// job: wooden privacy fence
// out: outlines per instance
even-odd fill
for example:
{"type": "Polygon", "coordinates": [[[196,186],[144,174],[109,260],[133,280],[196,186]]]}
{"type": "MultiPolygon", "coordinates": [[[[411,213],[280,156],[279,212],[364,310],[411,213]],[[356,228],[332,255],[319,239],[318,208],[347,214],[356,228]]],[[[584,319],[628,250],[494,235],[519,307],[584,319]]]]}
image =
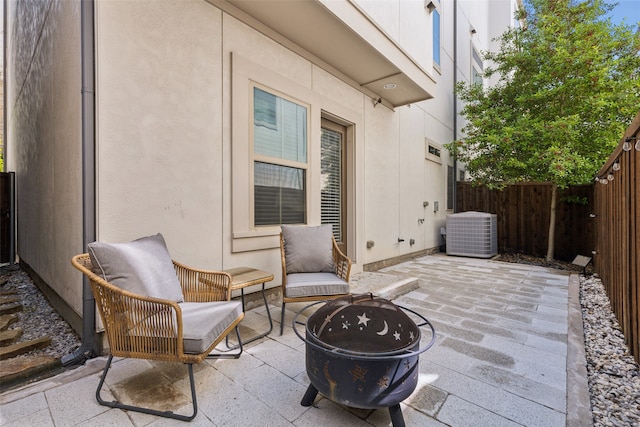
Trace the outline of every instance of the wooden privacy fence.
{"type": "MultiPolygon", "coordinates": [[[[549,225],[552,185],[548,183],[523,183],[511,185],[502,190],[492,190],[482,186],[475,186],[467,182],[457,182],[457,212],[477,211],[497,214],[498,251],[502,253],[509,252],[519,252],[541,257],[546,256],[549,225]]],[[[556,217],[555,258],[560,260],[571,261],[578,255],[592,256],[594,249],[594,224],[593,185],[571,187],[559,191],[556,217]]]]}
{"type": "Polygon", "coordinates": [[[640,134],[640,112],[635,118],[617,147],[598,174],[607,184],[595,183],[596,240],[597,244],[594,260],[595,269],[601,278],[615,314],[620,324],[630,350],[636,361],[640,363],[640,291],[639,286],[640,266],[640,151],[634,148],[640,134]],[[626,138],[630,138],[630,150],[624,151],[623,146],[626,138]],[[609,174],[613,175],[611,180],[606,179],[609,174]]]}

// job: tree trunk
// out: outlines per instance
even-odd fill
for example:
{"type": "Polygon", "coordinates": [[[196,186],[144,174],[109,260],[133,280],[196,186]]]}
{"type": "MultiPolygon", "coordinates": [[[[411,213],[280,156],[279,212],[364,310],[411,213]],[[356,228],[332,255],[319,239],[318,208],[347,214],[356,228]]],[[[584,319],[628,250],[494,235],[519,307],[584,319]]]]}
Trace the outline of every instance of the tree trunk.
{"type": "Polygon", "coordinates": [[[548,243],[547,248],[546,261],[552,261],[554,258],[555,231],[556,219],[557,190],[557,185],[553,184],[552,187],[552,194],[551,199],[550,214],[548,236],[548,243]]]}

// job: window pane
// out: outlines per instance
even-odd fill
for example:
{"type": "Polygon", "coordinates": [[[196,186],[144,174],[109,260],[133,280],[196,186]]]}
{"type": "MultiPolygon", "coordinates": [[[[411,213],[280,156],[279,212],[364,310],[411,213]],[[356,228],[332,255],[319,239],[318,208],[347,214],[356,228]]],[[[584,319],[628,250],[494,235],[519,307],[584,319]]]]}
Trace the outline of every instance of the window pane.
{"type": "Polygon", "coordinates": [[[301,224],[306,222],[305,199],[306,187],[305,170],[260,162],[254,162],[254,211],[255,225],[301,224]]]}
{"type": "Polygon", "coordinates": [[[254,88],[254,124],[258,126],[264,126],[272,129],[276,129],[276,118],[277,120],[276,107],[277,97],[269,93],[256,88],[254,88]]]}
{"type": "Polygon", "coordinates": [[[341,133],[322,128],[321,140],[321,224],[332,224],[334,236],[337,242],[343,242],[342,235],[342,137],[341,133]]]}
{"type": "Polygon", "coordinates": [[[440,65],[440,16],[439,11],[435,10],[432,12],[433,32],[433,60],[435,64],[440,65]]]}
{"type": "Polygon", "coordinates": [[[476,84],[483,85],[483,80],[482,76],[475,67],[474,65],[472,68],[472,84],[476,84]]]}
{"type": "Polygon", "coordinates": [[[302,162],[307,162],[307,108],[254,87],[254,153],[290,160],[302,162]]]}

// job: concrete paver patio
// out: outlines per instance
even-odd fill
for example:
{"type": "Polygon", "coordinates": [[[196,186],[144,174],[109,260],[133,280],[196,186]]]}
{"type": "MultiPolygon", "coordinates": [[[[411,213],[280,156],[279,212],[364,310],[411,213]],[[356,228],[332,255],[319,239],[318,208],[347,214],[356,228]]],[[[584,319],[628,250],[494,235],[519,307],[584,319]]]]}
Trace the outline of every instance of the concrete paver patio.
{"type": "MultiPolygon", "coordinates": [[[[532,266],[437,254],[418,258],[372,273],[353,275],[352,286],[353,293],[372,292],[425,315],[436,328],[437,340],[433,347],[420,356],[419,387],[401,404],[406,426],[582,426],[591,425],[579,303],[577,299],[578,278],[562,271],[532,266]]],[[[366,410],[342,407],[319,395],[312,408],[299,405],[309,382],[305,370],[305,345],[290,328],[293,316],[305,304],[287,304],[285,335],[272,334],[247,346],[238,360],[208,360],[194,367],[198,399],[198,415],[190,425],[217,426],[390,426],[388,410],[366,410]]],[[[27,386],[0,394],[0,426],[48,425],[126,426],[187,425],[182,422],[100,406],[95,399],[95,392],[106,357],[88,360],[84,366],[27,386]]],[[[103,393],[105,399],[114,394],[124,401],[187,413],[190,407],[190,393],[186,366],[129,359],[121,359],[113,362],[103,393]]],[[[248,334],[263,330],[267,320],[264,306],[248,311],[241,332],[248,334]]],[[[280,319],[280,305],[271,305],[274,322],[280,319]]]]}

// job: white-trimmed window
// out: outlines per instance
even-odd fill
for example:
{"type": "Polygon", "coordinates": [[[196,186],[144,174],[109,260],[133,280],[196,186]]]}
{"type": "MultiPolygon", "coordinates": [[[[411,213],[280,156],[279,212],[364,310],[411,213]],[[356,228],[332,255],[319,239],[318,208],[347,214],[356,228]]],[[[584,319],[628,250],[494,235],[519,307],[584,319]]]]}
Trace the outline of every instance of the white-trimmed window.
{"type": "Polygon", "coordinates": [[[424,6],[431,16],[432,36],[432,55],[433,65],[436,70],[440,72],[441,60],[441,25],[440,0],[424,0],[424,6]]]}
{"type": "Polygon", "coordinates": [[[440,12],[438,8],[434,8],[432,12],[431,11],[432,18],[433,36],[432,34],[433,44],[433,62],[435,67],[440,67],[441,63],[441,19],[440,12]]]}
{"type": "MultiPolygon", "coordinates": [[[[345,245],[354,240],[355,228],[346,212],[355,204],[356,186],[355,172],[358,159],[355,153],[358,139],[354,129],[363,121],[363,117],[343,104],[313,92],[310,88],[272,70],[234,53],[231,57],[231,93],[233,101],[231,105],[230,155],[231,165],[228,171],[231,202],[230,223],[232,234],[231,244],[233,253],[279,248],[280,224],[307,224],[334,223],[336,208],[344,212],[338,235],[345,245]],[[342,127],[342,144],[339,150],[334,139],[329,146],[323,145],[320,134],[327,120],[342,127]],[[328,198],[340,195],[342,201],[327,204],[328,198]],[[340,167],[332,162],[339,156],[344,159],[340,167]],[[342,184],[335,184],[338,177],[342,184]]],[[[351,255],[355,256],[355,246],[351,255]]]]}
{"type": "Polygon", "coordinates": [[[430,140],[425,138],[425,158],[440,164],[442,163],[442,146],[430,140]]]}
{"type": "Polygon", "coordinates": [[[482,75],[483,71],[483,62],[481,57],[477,50],[472,45],[471,50],[472,54],[471,55],[471,84],[478,84],[483,85],[483,79],[482,75]]]}
{"type": "Polygon", "coordinates": [[[308,164],[307,155],[309,111],[307,107],[255,85],[253,91],[253,210],[254,226],[271,226],[283,224],[297,224],[306,223],[306,188],[308,164]]]}

